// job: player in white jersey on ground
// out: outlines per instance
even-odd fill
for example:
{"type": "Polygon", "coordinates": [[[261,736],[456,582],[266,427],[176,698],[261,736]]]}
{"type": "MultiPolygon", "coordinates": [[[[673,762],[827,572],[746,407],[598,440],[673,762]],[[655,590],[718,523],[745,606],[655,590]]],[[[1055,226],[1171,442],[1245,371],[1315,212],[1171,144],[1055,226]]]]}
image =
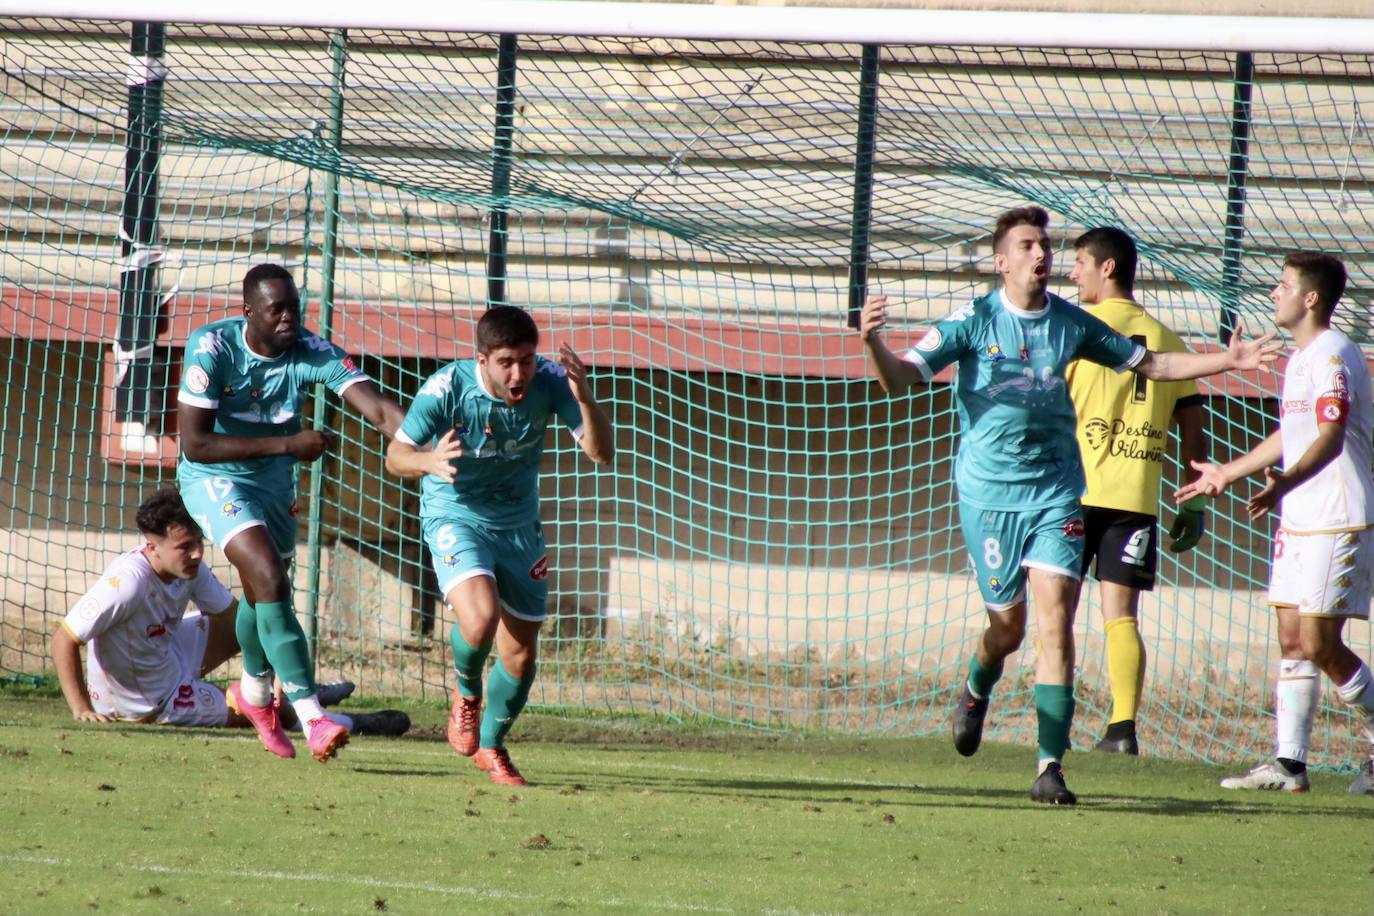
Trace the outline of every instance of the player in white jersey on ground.
{"type": "MultiPolygon", "coordinates": [[[[1279,428],[1247,454],[1226,464],[1196,464],[1201,477],[1176,492],[1180,501],[1201,494],[1216,497],[1237,481],[1263,470],[1266,486],[1247,503],[1250,517],[1257,520],[1280,508],[1280,527],[1276,533],[1269,598],[1276,611],[1281,658],[1276,681],[1276,755],[1243,775],[1221,780],[1222,788],[1307,791],[1306,762],[1313,722],[1320,699],[1320,673],[1328,675],[1344,702],[1363,720],[1374,756],[1374,690],[1369,667],[1346,646],[1341,635],[1347,619],[1369,619],[1374,549],[1374,481],[1371,477],[1371,441],[1374,431],[1370,373],[1362,351],[1330,323],[1346,285],[1346,270],[1338,258],[1313,251],[1288,255],[1281,276],[1271,295],[1276,325],[1292,334],[1296,347],[1284,375],[1279,428]]],[[[1374,757],[1364,761],[1350,792],[1374,795],[1374,757]]]]}
{"type": "MultiPolygon", "coordinates": [[[[159,490],[146,499],[135,517],[146,543],[118,557],[76,603],[52,635],[51,656],[74,719],[93,722],[134,721],[198,727],[249,726],[251,722],[227,704],[223,690],[202,678],[239,651],[234,629],[236,601],[203,561],[203,535],[175,490],[159,490]],[[81,647],[87,648],[87,677],[82,678],[81,647]],[[193,601],[199,611],[186,612],[193,601]]],[[[355,733],[402,734],[409,726],[408,716],[396,710],[350,716],[355,733]]],[[[352,683],[321,685],[321,699],[329,706],[351,693],[352,683]]]]}
{"type": "Polygon", "coordinates": [[[1037,777],[1030,792],[1033,801],[1073,805],[1077,798],[1065,785],[1062,766],[1073,718],[1073,616],[1079,596],[1084,534],[1081,506],[1084,478],[1076,437],[1075,412],[1065,384],[1065,370],[1075,357],[1120,370],[1132,369],[1155,381],[1183,380],[1233,369],[1255,368],[1272,358],[1271,336],[1243,344],[1238,337],[1227,351],[1209,354],[1153,352],[1123,337],[1101,321],[1047,291],[1053,259],[1046,210],[1025,206],[1000,215],[993,234],[994,265],[1002,286],[939,322],[902,358],[892,353],[878,336],[886,318],[886,299],[871,297],[861,312],[858,330],[884,391],[899,394],[918,381],[929,382],[943,367],[958,364],[955,394],[961,429],[956,471],[961,528],[989,621],[978,642],[951,726],[956,750],[968,757],[978,749],[993,686],[1002,674],[1004,659],[1021,645],[1027,622],[1026,585],[1034,599],[1038,640],[1035,693],[1039,744],[1037,777]]]}
{"type": "Polygon", "coordinates": [[[447,736],[455,752],[473,759],[495,784],[526,785],[505,747],[506,736],[526,702],[535,677],[538,631],[546,616],[549,567],[539,513],[538,479],[547,423],[556,415],[597,465],[609,462],[615,453],[610,420],[594,398],[584,363],[568,345],[562,345],[555,361],[536,356],[540,332],[529,314],[515,306],[494,306],[477,322],[477,358],[455,360],[431,376],[417,393],[387,454],[387,470],[404,478],[422,477],[421,519],[440,587],[458,617],[450,635],[456,679],[447,736]],[[485,664],[494,647],[497,657],[483,690],[485,664]]]}

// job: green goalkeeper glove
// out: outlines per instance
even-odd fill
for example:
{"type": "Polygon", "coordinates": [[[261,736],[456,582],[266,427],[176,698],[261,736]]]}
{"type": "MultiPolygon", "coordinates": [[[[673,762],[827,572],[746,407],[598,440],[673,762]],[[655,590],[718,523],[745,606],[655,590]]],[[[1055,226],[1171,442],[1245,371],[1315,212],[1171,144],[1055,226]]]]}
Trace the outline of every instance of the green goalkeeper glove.
{"type": "Polygon", "coordinates": [[[1168,549],[1174,553],[1182,553],[1194,548],[1206,533],[1206,524],[1205,507],[1207,503],[1207,497],[1198,495],[1188,500],[1179,507],[1175,520],[1169,531],[1169,535],[1172,541],[1168,549]]]}

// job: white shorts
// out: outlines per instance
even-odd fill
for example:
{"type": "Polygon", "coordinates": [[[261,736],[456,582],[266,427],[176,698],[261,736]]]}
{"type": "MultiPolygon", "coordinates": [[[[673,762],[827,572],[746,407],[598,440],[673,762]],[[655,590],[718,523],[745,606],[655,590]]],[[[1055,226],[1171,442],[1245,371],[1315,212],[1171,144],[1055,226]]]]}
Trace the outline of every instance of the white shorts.
{"type": "Polygon", "coordinates": [[[1296,607],[1300,615],[1368,619],[1370,615],[1371,585],[1371,569],[1374,565],[1374,527],[1355,531],[1314,534],[1296,534],[1280,529],[1276,534],[1269,598],[1269,604],[1296,607]]]}
{"type": "Polygon", "coordinates": [[[190,727],[224,727],[228,720],[228,707],[224,693],[216,686],[200,679],[200,674],[209,637],[209,619],[195,610],[188,610],[176,631],[172,646],[181,663],[182,675],[176,690],[153,721],[159,724],[190,727]]]}

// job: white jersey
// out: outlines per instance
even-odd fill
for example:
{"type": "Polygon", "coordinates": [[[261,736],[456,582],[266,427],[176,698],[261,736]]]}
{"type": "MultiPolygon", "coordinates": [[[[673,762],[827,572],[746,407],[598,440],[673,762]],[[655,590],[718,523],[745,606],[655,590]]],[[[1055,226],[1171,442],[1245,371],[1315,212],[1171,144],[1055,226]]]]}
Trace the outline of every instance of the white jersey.
{"type": "Polygon", "coordinates": [[[1284,469],[1292,468],[1316,440],[1319,423],[1340,423],[1344,428],[1343,452],[1319,472],[1283,497],[1281,525],[1286,532],[1297,534],[1354,530],[1374,526],[1374,479],[1371,475],[1374,432],[1374,409],[1371,405],[1371,377],[1362,353],[1343,333],[1329,328],[1290,358],[1285,375],[1279,414],[1284,469]]]}
{"type": "Polygon", "coordinates": [[[184,675],[174,638],[190,600],[205,614],[218,614],[229,607],[234,598],[204,563],[194,579],[163,582],[151,567],[141,547],[119,556],[65,617],[64,624],[73,637],[87,645],[87,678],[93,706],[99,713],[135,719],[159,711],[174,695],[184,675]]]}

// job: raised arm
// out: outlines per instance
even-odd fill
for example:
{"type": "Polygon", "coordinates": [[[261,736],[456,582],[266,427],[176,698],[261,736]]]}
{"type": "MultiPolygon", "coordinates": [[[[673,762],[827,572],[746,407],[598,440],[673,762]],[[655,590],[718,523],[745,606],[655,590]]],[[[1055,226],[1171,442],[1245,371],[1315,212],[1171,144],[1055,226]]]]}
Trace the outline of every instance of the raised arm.
{"type": "Polygon", "coordinates": [[[64,624],[60,623],[53,631],[50,641],[50,654],[57,672],[61,688],[74,718],[78,721],[103,722],[116,721],[111,717],[97,712],[93,708],[82,668],[79,641],[73,637],[64,624]]]}
{"type": "Polygon", "coordinates": [[[201,463],[222,463],[278,456],[290,456],[303,461],[311,461],[320,456],[335,441],[333,434],[325,431],[305,430],[293,435],[256,438],[223,434],[213,430],[217,410],[194,406],[183,401],[178,401],[178,424],[182,450],[190,460],[201,463]]]}
{"type": "Polygon", "coordinates": [[[581,424],[583,432],[580,444],[585,454],[597,464],[607,464],[613,459],[615,451],[612,426],[609,417],[595,399],[587,374],[585,365],[567,343],[562,343],[556,358],[566,373],[569,386],[581,414],[581,424]]]}
{"type": "Polygon", "coordinates": [[[1133,368],[1136,372],[1156,381],[1176,381],[1199,378],[1234,370],[1252,370],[1274,361],[1283,345],[1277,340],[1274,331],[1252,341],[1242,339],[1238,330],[1233,336],[1227,350],[1208,353],[1147,351],[1142,360],[1133,368]]]}
{"type": "Polygon", "coordinates": [[[405,416],[405,412],[396,400],[384,394],[370,380],[358,382],[347,387],[342,394],[343,399],[361,413],[368,422],[380,431],[390,440],[394,440],[397,432],[405,416]]]}
{"type": "Polygon", "coordinates": [[[920,371],[912,364],[896,356],[883,342],[879,333],[886,321],[887,300],[885,296],[868,297],[861,311],[858,332],[873,367],[877,379],[886,393],[897,394],[904,392],[921,379],[920,371]]]}

